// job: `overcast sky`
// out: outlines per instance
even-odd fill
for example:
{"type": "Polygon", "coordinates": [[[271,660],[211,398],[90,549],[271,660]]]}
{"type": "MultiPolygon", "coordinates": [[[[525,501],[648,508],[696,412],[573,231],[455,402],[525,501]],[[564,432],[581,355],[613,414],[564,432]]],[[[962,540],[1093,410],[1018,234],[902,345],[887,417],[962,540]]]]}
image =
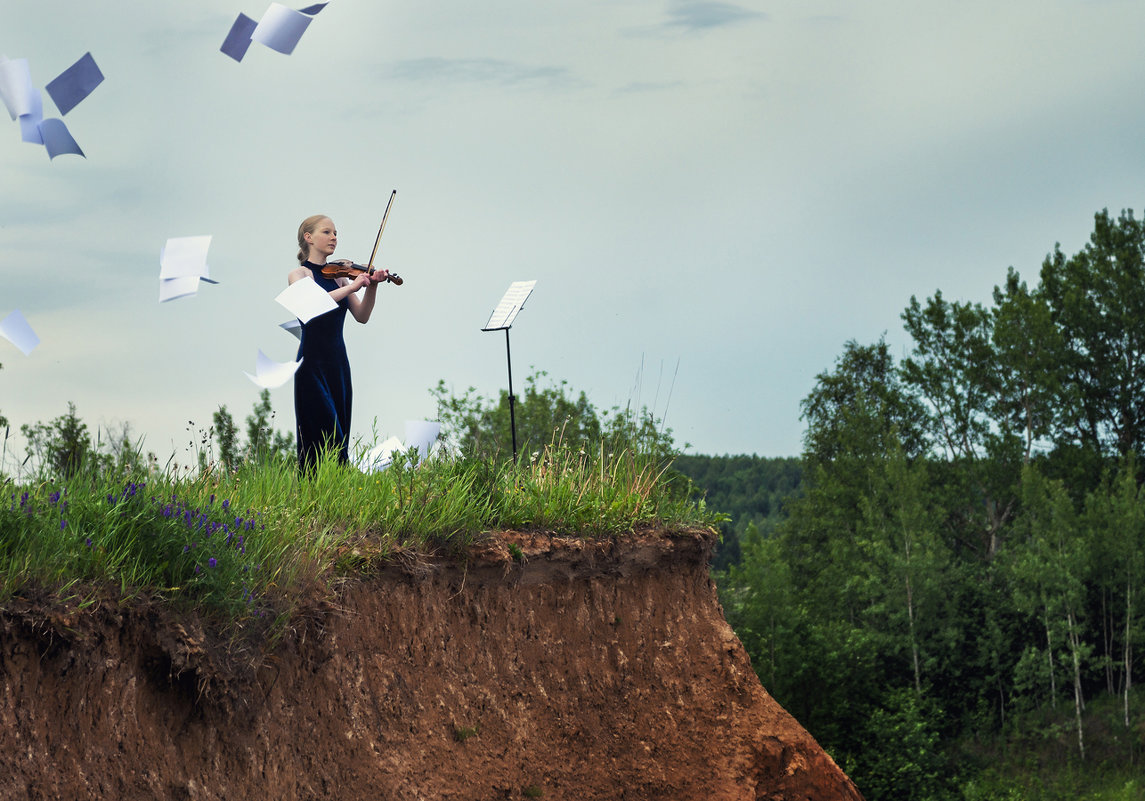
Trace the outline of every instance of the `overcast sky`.
{"type": "MultiPolygon", "coordinates": [[[[1057,241],[1068,255],[1085,246],[1097,211],[1145,207],[1145,3],[1069,0],[676,2],[669,0],[330,2],[289,57],[254,43],[241,64],[218,51],[237,13],[261,17],[265,0],[77,2],[73,0],[2,0],[0,54],[27,60],[40,88],[89,50],[107,79],[64,119],[86,155],[49,158],[0,115],[0,319],[18,308],[43,341],[28,357],[0,339],[0,410],[14,426],[64,415],[70,400],[93,431],[128,423],[162,459],[181,449],[221,403],[241,422],[259,395],[249,379],[259,348],[276,361],[292,360],[298,341],[277,327],[289,316],[274,300],[294,265],[297,224],[313,212],[331,215],[341,235],[337,256],[367,260],[391,189],[398,189],[377,260],[406,279],[403,287],[385,286],[370,324],[345,323],[355,388],[354,436],[402,435],[405,420],[433,418],[436,382],[492,397],[507,385],[505,335],[479,331],[511,281],[536,279],[536,289],[510,331],[515,391],[534,368],[585,392],[598,407],[650,407],[695,454],[797,455],[801,448],[800,402],[853,338],[864,345],[885,334],[900,358],[907,353],[900,315],[912,295],[985,302],[1011,265],[1032,280],[1057,241]],[[213,235],[208,262],[217,286],[204,285],[196,297],[158,304],[158,254],[168,237],[213,235]]],[[[294,430],[292,385],[271,391],[279,429],[294,430]]]]}

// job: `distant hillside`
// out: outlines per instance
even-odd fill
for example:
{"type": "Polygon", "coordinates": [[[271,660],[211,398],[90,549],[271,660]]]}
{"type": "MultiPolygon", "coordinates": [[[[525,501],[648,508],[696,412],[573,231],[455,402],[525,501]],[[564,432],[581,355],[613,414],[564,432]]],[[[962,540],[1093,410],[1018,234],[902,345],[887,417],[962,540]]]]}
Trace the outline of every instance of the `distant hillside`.
{"type": "Polygon", "coordinates": [[[768,531],[786,515],[784,502],[799,492],[802,478],[802,460],[796,456],[771,458],[752,455],[719,456],[681,455],[674,463],[673,468],[690,479],[703,494],[709,508],[728,514],[732,520],[721,525],[722,542],[717,546],[713,559],[713,568],[721,570],[740,561],[740,539],[750,524],[762,531],[768,531]]]}

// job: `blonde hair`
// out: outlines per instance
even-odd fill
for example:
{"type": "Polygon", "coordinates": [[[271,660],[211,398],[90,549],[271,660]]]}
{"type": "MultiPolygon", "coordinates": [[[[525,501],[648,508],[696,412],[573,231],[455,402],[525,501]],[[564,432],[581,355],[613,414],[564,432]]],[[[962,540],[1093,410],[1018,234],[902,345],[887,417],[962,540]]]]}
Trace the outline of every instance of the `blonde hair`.
{"type": "Polygon", "coordinates": [[[327,215],[319,214],[305,218],[300,225],[298,231],[298,237],[299,251],[296,257],[300,264],[307,260],[309,255],[309,244],[305,240],[305,234],[312,234],[317,228],[319,223],[323,220],[330,219],[327,215]]]}

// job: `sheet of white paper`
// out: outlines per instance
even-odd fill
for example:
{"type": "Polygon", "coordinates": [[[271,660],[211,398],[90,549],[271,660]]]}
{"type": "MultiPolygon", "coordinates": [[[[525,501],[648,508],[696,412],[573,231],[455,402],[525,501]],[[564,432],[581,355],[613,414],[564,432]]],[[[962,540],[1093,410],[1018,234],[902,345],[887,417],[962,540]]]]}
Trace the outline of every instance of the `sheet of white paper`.
{"type": "Polygon", "coordinates": [[[240,13],[236,19],[222,45],[219,50],[237,61],[241,62],[251,44],[251,35],[257,26],[257,22],[244,14],[240,13]]]}
{"type": "Polygon", "coordinates": [[[428,421],[405,421],[405,440],[407,449],[417,447],[420,462],[428,458],[432,444],[437,438],[440,432],[441,423],[428,421]]]}
{"type": "Polygon", "coordinates": [[[169,279],[160,279],[159,296],[159,302],[165,302],[190,295],[196,294],[200,284],[200,276],[186,276],[169,279]]]}
{"type": "Polygon", "coordinates": [[[302,363],[301,358],[296,362],[285,362],[281,363],[270,360],[260,349],[256,359],[256,371],[254,375],[243,372],[251,381],[262,388],[271,389],[279,387],[291,379],[302,363]]]}
{"type": "Polygon", "coordinates": [[[277,3],[272,3],[262,17],[251,35],[252,41],[257,41],[278,52],[288,55],[292,52],[311,21],[311,17],[277,3]]]}
{"type": "Polygon", "coordinates": [[[280,324],[281,328],[290,333],[300,340],[301,338],[301,322],[296,318],[292,318],[292,319],[280,324]]]}
{"type": "Polygon", "coordinates": [[[197,293],[201,283],[218,284],[218,281],[209,278],[209,275],[196,276],[192,275],[168,279],[160,279],[159,302],[164,302],[197,293]]]}
{"type": "Polygon", "coordinates": [[[41,122],[38,127],[50,159],[65,154],[73,154],[85,157],[83,152],[69,132],[65,123],[57,118],[50,118],[41,122]]]}
{"type": "Polygon", "coordinates": [[[191,276],[197,277],[209,274],[206,259],[212,237],[209,235],[199,236],[169,238],[160,253],[161,279],[167,279],[191,276]]]}
{"type": "Polygon", "coordinates": [[[337,303],[331,299],[328,293],[324,290],[311,278],[306,278],[292,283],[274,299],[304,323],[317,316],[337,308],[337,303]]]}
{"type": "Polygon", "coordinates": [[[382,471],[392,463],[394,453],[404,450],[402,443],[395,437],[391,437],[370,449],[361,456],[356,464],[359,470],[365,473],[382,471]]]}
{"type": "Polygon", "coordinates": [[[65,115],[85,98],[104,80],[104,76],[96,64],[90,52],[88,52],[58,76],[45,85],[45,89],[60,111],[61,115],[65,115]]]}
{"type": "Polygon", "coordinates": [[[0,98],[8,109],[11,119],[15,120],[20,116],[31,113],[31,93],[35,91],[30,75],[30,70],[26,59],[9,59],[0,55],[0,98]]]}
{"type": "Polygon", "coordinates": [[[19,121],[21,128],[21,137],[24,142],[40,145],[45,144],[40,129],[40,125],[43,120],[42,109],[42,93],[37,89],[33,89],[30,98],[30,111],[19,116],[19,121]]]}
{"type": "Polygon", "coordinates": [[[39,344],[40,339],[34,332],[23,315],[19,310],[15,310],[2,320],[0,320],[0,335],[7,339],[11,342],[26,355],[30,354],[33,349],[39,344]]]}

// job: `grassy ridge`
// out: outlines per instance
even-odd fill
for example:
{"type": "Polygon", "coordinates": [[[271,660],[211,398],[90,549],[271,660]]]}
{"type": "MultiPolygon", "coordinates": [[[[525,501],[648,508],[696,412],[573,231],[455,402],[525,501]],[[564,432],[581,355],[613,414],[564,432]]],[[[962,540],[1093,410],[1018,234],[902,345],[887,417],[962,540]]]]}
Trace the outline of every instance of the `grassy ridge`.
{"type": "Polygon", "coordinates": [[[26,587],[48,587],[62,597],[73,597],[96,585],[126,598],[141,592],[216,613],[233,622],[270,615],[289,616],[293,592],[309,580],[331,581],[386,557],[396,548],[461,550],[486,531],[499,529],[552,530],[586,536],[618,536],[642,526],[686,527],[711,525],[718,517],[666,480],[663,460],[629,451],[586,453],[556,443],[528,461],[517,464],[471,459],[434,458],[418,464],[412,456],[400,455],[387,470],[369,474],[325,459],[313,477],[302,479],[291,461],[246,462],[233,472],[210,470],[187,476],[159,471],[82,470],[65,481],[44,477],[0,481],[0,605],[26,587]]]}

